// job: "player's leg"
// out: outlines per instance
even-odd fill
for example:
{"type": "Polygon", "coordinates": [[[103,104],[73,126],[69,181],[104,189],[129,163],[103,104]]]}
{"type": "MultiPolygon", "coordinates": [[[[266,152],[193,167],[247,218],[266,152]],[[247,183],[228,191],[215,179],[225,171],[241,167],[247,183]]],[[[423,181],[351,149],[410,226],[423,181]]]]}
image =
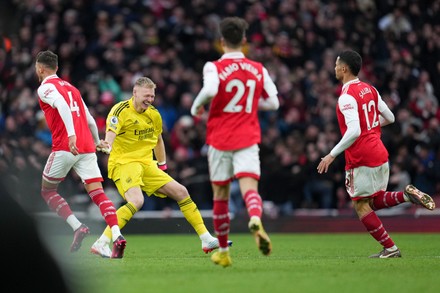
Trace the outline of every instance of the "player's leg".
{"type": "Polygon", "coordinates": [[[89,234],[89,230],[87,226],[81,223],[81,221],[75,216],[67,202],[57,191],[59,183],[63,181],[75,162],[75,157],[71,153],[63,152],[52,152],[49,157],[45,166],[42,177],[42,184],[41,195],[51,211],[56,213],[67,222],[74,232],[74,238],[70,248],[72,252],[77,251],[81,246],[82,241],[87,234],[89,234]]]}
{"type": "Polygon", "coordinates": [[[85,188],[92,201],[100,210],[101,214],[105,221],[114,231],[114,240],[121,235],[118,225],[118,221],[115,207],[112,201],[108,198],[103,189],[102,184],[103,179],[97,162],[97,157],[95,153],[89,153],[87,154],[81,154],[76,157],[78,157],[77,161],[74,165],[73,168],[78,175],[82,180],[85,186],[85,188]]]}
{"type": "Polygon", "coordinates": [[[120,231],[131,219],[136,212],[142,207],[144,201],[144,197],[141,189],[143,169],[141,164],[127,164],[119,167],[114,170],[115,184],[119,193],[127,202],[127,203],[116,210],[115,216],[117,217],[117,225],[110,226],[109,223],[101,235],[91,247],[91,252],[104,257],[121,258],[125,247],[125,243],[120,231]],[[113,241],[113,247],[112,251],[109,249],[110,241],[113,241]],[[134,178],[137,180],[126,180],[129,178],[134,178]]]}
{"type": "MultiPolygon", "coordinates": [[[[186,188],[175,180],[172,180],[167,183],[158,189],[154,194],[158,196],[164,195],[176,201],[181,211],[185,218],[188,222],[193,228],[198,235],[202,242],[202,248],[205,253],[211,252],[213,250],[218,248],[218,240],[212,236],[206,227],[204,221],[198,208],[196,204],[192,199],[189,194],[186,188]]],[[[170,176],[165,173],[168,177],[170,176]]]]}
{"type": "Polygon", "coordinates": [[[380,258],[401,257],[401,253],[388,233],[385,229],[382,222],[377,215],[371,208],[368,203],[368,199],[361,199],[356,201],[353,201],[354,205],[353,205],[357,213],[360,220],[370,234],[379,244],[383,246],[383,250],[377,254],[370,255],[370,258],[380,258]]]}
{"type": "MultiPolygon", "coordinates": [[[[372,198],[370,200],[370,207],[374,210],[378,210],[386,208],[390,208],[401,204],[410,200],[403,191],[385,191],[386,187],[381,190],[377,190],[377,192],[373,194],[372,198]]],[[[388,183],[389,173],[389,166],[387,162],[383,166],[376,168],[376,174],[380,180],[386,179],[386,183],[388,183]]],[[[382,186],[386,185],[382,182],[382,186]]]]}
{"type": "Polygon", "coordinates": [[[92,246],[91,251],[104,257],[118,258],[122,258],[126,245],[126,239],[122,236],[119,225],[119,218],[116,210],[113,203],[109,200],[104,191],[100,182],[94,182],[92,183],[86,184],[86,189],[95,205],[99,207],[102,216],[107,224],[105,231],[105,240],[108,241],[100,242],[101,246],[97,245],[92,246]],[[108,255],[109,250],[108,247],[108,242],[112,239],[113,244],[113,248],[109,257],[108,255]],[[105,250],[100,252],[100,247],[105,250]]]}
{"type": "Polygon", "coordinates": [[[404,192],[402,191],[386,191],[380,190],[382,191],[378,191],[370,201],[370,206],[374,211],[386,208],[391,208],[391,207],[399,205],[410,200],[407,197],[405,200],[404,192]]]}
{"type": "Polygon", "coordinates": [[[219,242],[219,251],[215,253],[211,256],[211,260],[216,264],[226,267],[232,265],[232,261],[229,252],[230,241],[228,240],[229,236],[230,228],[229,199],[230,201],[230,184],[233,179],[233,167],[232,163],[233,153],[229,151],[222,151],[210,146],[208,150],[208,157],[209,171],[212,189],[213,189],[213,223],[215,232],[219,242]]]}
{"type": "Polygon", "coordinates": [[[372,209],[370,205],[370,196],[380,191],[385,189],[388,183],[388,177],[383,175],[387,175],[388,164],[383,165],[375,168],[363,167],[356,168],[346,171],[346,188],[353,202],[355,210],[361,222],[370,234],[384,249],[379,253],[369,257],[380,258],[401,257],[400,251],[384,227],[382,222],[377,215],[372,209]]]}
{"type": "Polygon", "coordinates": [[[219,243],[219,251],[212,255],[211,260],[216,264],[226,267],[232,265],[232,261],[229,252],[229,248],[228,241],[230,230],[229,202],[230,194],[230,185],[229,180],[220,184],[212,183],[213,193],[213,221],[214,229],[218,239],[219,243]]]}
{"type": "Polygon", "coordinates": [[[262,221],[263,208],[262,199],[258,191],[258,182],[260,178],[260,170],[259,149],[258,145],[253,145],[253,146],[234,152],[233,159],[233,164],[235,177],[238,178],[241,191],[250,220],[248,224],[249,228],[255,239],[258,248],[263,255],[269,255],[272,250],[272,244],[270,239],[263,226],[262,221]]]}
{"type": "Polygon", "coordinates": [[[202,242],[202,250],[206,253],[218,248],[218,240],[210,234],[205,225],[200,212],[195,202],[191,198],[186,188],[175,180],[165,172],[157,167],[155,164],[151,164],[145,167],[145,174],[149,174],[144,180],[144,184],[143,189],[147,195],[154,195],[158,197],[169,197],[177,202],[181,211],[185,218],[197,233],[202,242]]]}

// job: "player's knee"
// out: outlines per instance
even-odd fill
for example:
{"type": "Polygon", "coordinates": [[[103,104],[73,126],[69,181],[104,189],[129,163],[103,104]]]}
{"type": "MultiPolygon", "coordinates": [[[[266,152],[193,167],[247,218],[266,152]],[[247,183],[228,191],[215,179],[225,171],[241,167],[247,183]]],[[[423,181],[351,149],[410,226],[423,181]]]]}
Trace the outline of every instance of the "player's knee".
{"type": "Polygon", "coordinates": [[[126,196],[127,202],[129,202],[138,210],[140,210],[142,207],[144,203],[144,196],[134,196],[132,195],[127,197],[127,193],[126,196]]]}
{"type": "Polygon", "coordinates": [[[186,187],[180,184],[179,185],[175,187],[173,194],[174,198],[176,201],[180,201],[188,197],[189,195],[188,191],[186,187]]]}

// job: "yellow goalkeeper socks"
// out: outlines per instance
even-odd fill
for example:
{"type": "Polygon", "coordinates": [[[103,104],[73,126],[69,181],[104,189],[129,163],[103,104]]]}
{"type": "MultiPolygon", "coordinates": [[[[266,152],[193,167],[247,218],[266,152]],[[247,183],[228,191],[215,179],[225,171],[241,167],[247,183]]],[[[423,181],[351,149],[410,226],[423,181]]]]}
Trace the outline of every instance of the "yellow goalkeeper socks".
{"type": "Polygon", "coordinates": [[[191,225],[199,236],[207,232],[208,232],[201,215],[196,205],[190,197],[188,195],[188,197],[178,202],[177,202],[181,211],[186,219],[191,225]]]}
{"type": "MultiPolygon", "coordinates": [[[[131,219],[136,212],[138,211],[134,205],[130,202],[128,202],[123,206],[118,209],[116,213],[118,218],[118,225],[121,230],[131,219]]],[[[112,232],[109,226],[108,225],[103,233],[108,239],[112,239],[112,232]]]]}

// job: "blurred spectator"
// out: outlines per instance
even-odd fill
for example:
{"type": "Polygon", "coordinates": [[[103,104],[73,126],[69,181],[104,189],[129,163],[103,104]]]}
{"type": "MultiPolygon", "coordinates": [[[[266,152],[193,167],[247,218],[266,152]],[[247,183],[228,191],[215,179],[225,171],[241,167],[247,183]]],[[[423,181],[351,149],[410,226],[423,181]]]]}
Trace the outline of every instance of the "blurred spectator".
{"type": "Polygon", "coordinates": [[[302,208],[317,208],[330,209],[335,208],[335,201],[333,192],[334,190],[334,183],[331,174],[326,173],[321,176],[316,171],[316,167],[319,163],[323,154],[318,151],[315,143],[308,143],[306,147],[307,161],[304,167],[304,172],[309,175],[306,177],[303,190],[304,194],[304,198],[302,204],[302,208]]]}

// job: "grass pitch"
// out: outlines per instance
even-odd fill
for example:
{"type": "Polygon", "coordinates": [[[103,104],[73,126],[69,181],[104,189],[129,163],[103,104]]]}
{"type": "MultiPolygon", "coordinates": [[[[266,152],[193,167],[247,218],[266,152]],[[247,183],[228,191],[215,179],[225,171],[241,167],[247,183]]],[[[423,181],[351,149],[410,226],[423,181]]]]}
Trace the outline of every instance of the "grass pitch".
{"type": "Polygon", "coordinates": [[[97,235],[92,235],[86,238],[80,251],[73,253],[68,252],[71,240],[71,236],[60,236],[51,242],[51,246],[78,293],[187,292],[193,293],[202,292],[267,292],[271,293],[282,292],[349,292],[426,293],[440,291],[440,234],[413,234],[396,233],[391,235],[402,252],[402,258],[390,259],[369,259],[368,256],[382,249],[366,232],[362,234],[270,234],[273,245],[273,252],[268,258],[260,254],[250,234],[231,234],[230,239],[234,241],[231,251],[233,266],[225,268],[215,265],[210,261],[210,256],[203,253],[199,239],[195,234],[140,235],[126,234],[127,246],[123,259],[104,259],[88,252],[97,235]]]}

